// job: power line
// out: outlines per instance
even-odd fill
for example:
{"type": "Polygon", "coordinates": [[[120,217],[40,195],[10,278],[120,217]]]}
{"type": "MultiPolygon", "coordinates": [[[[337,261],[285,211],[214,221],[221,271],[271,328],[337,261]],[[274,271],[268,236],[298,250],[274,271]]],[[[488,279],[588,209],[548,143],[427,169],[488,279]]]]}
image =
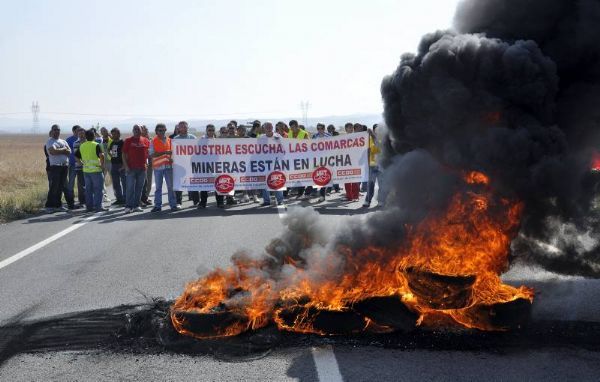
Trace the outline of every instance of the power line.
{"type": "MultiPolygon", "coordinates": [[[[147,118],[170,117],[176,117],[180,118],[185,117],[190,117],[202,119],[210,119],[210,117],[215,117],[222,116],[224,117],[238,115],[250,115],[280,113],[287,113],[287,111],[277,110],[273,110],[271,111],[256,111],[223,113],[219,113],[207,115],[187,114],[180,113],[176,114],[147,114],[125,113],[120,114],[98,113],[84,113],[72,112],[50,111],[44,111],[43,114],[56,115],[94,116],[107,117],[126,117],[147,118]]],[[[15,115],[32,113],[32,111],[27,112],[0,112],[0,115],[15,115]]]]}

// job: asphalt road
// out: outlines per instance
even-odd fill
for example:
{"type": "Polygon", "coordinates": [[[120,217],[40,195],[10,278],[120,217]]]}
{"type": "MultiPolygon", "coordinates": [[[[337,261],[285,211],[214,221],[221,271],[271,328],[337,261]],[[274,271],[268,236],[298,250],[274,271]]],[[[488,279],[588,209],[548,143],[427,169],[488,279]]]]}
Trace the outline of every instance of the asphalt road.
{"type": "MultiPolygon", "coordinates": [[[[538,293],[533,309],[533,331],[502,336],[432,333],[422,333],[408,337],[347,338],[283,335],[270,345],[243,352],[226,349],[247,349],[243,338],[234,343],[202,345],[199,351],[176,351],[138,341],[107,346],[95,331],[96,327],[112,330],[126,320],[125,310],[139,311],[153,298],[175,299],[181,292],[186,282],[217,266],[227,266],[231,255],[241,249],[257,252],[283,229],[279,214],[285,211],[275,208],[259,208],[252,204],[236,206],[224,211],[216,209],[212,204],[205,210],[197,211],[186,201],[183,212],[151,214],[147,208],[143,213],[124,215],[120,208],[93,217],[80,213],[43,214],[0,226],[0,381],[75,380],[275,380],[326,381],[421,380],[558,380],[599,381],[600,375],[600,281],[563,277],[533,269],[517,268],[504,275],[507,282],[534,286],[538,293]],[[62,231],[63,236],[34,251],[22,252],[62,231]],[[19,253],[25,256],[5,266],[1,263],[19,253]],[[78,332],[68,326],[80,325],[78,332]]],[[[316,209],[334,226],[350,216],[365,213],[358,203],[344,203],[336,196],[316,209]]]]}

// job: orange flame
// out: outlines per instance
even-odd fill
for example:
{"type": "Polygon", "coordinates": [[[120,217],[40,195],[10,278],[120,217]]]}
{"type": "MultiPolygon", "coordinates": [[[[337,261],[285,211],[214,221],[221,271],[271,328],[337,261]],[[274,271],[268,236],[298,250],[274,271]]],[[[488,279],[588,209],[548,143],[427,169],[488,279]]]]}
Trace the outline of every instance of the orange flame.
{"type": "MultiPolygon", "coordinates": [[[[171,317],[174,327],[181,333],[201,338],[207,338],[186,328],[185,320],[177,312],[211,313],[224,309],[248,318],[247,324],[231,326],[216,332],[212,336],[231,336],[275,322],[280,329],[306,333],[329,334],[313,326],[314,317],[309,314],[311,308],[336,312],[347,312],[354,303],[370,297],[387,296],[399,296],[404,304],[419,317],[417,324],[427,326],[445,326],[449,325],[486,330],[503,330],[486,317],[484,308],[521,299],[533,301],[533,290],[523,286],[518,288],[503,284],[498,275],[507,270],[511,239],[517,234],[523,207],[522,203],[496,197],[490,187],[489,177],[479,172],[468,172],[463,177],[470,190],[455,194],[444,214],[432,214],[414,226],[406,226],[406,240],[401,248],[386,248],[370,246],[357,250],[341,245],[330,253],[319,254],[317,264],[311,264],[309,271],[302,260],[288,257],[283,262],[294,272],[288,272],[282,288],[281,281],[268,278],[262,270],[269,266],[267,259],[236,258],[233,267],[225,270],[219,269],[196,281],[188,284],[184,292],[173,304],[171,317]],[[281,318],[282,313],[291,307],[301,308],[292,323],[281,318]],[[461,281],[455,286],[451,286],[452,280],[461,281]],[[339,274],[340,264],[344,272],[339,274]]],[[[385,332],[390,329],[365,318],[362,330],[385,332]]]]}

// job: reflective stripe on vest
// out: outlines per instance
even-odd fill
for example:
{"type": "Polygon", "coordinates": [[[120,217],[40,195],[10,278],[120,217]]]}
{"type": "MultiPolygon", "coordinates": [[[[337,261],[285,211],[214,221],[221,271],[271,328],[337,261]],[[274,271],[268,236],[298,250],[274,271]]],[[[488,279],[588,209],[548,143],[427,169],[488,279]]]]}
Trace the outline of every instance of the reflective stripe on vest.
{"type": "Polygon", "coordinates": [[[97,142],[90,141],[86,141],[79,146],[80,156],[81,154],[81,160],[83,164],[83,172],[87,173],[91,173],[102,172],[101,163],[96,151],[96,147],[99,146],[97,142]]]}
{"type": "MultiPolygon", "coordinates": [[[[153,144],[154,152],[156,153],[168,151],[171,151],[171,139],[167,137],[164,143],[157,135],[153,140],[153,144]]],[[[167,165],[171,165],[171,155],[167,154],[165,154],[152,158],[152,167],[155,169],[167,165]]]]}

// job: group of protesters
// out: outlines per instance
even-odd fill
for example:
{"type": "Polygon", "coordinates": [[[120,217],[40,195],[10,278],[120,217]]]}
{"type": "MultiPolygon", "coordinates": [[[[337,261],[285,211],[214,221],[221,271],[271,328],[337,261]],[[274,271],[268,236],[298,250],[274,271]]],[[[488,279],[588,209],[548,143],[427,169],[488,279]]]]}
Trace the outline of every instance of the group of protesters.
{"type": "MultiPolygon", "coordinates": [[[[49,189],[45,208],[50,212],[74,210],[84,208],[89,212],[107,211],[102,202],[110,202],[106,190],[105,178],[110,174],[115,199],[112,205],[125,207],[125,213],[139,212],[153,204],[152,212],[162,211],[163,181],[166,185],[168,205],[172,211],[182,210],[183,192],[173,190],[173,178],[172,139],[197,139],[188,129],[188,122],[182,121],[176,124],[173,132],[168,135],[166,125],[160,122],[155,128],[155,136],[151,137],[145,125],[133,125],[131,138],[122,139],[120,130],[115,127],[109,131],[105,127],[84,129],[78,125],[73,126],[72,135],[65,140],[60,139],[60,126],[53,125],[49,133],[49,138],[44,148],[49,189]],[[153,176],[155,185],[154,202],[149,199],[153,176]],[[75,203],[75,183],[77,183],[77,194],[78,204],[75,203]],[[67,202],[67,209],[62,204],[62,194],[67,202]]],[[[203,138],[253,138],[264,136],[269,138],[316,139],[340,135],[335,126],[318,123],[316,133],[311,134],[294,119],[286,123],[281,121],[276,123],[255,121],[246,127],[233,120],[216,131],[214,124],[207,124],[203,138]]],[[[217,208],[249,202],[260,203],[259,196],[263,199],[262,207],[271,205],[271,192],[277,205],[283,205],[285,199],[294,198],[306,201],[318,192],[318,202],[324,202],[329,194],[342,191],[337,183],[329,187],[322,187],[317,191],[311,186],[293,188],[285,191],[253,190],[238,191],[228,195],[215,194],[217,208]]],[[[377,124],[370,130],[363,124],[347,122],[344,127],[346,134],[367,131],[369,135],[369,181],[361,183],[346,183],[344,200],[357,201],[362,193],[366,194],[363,207],[370,207],[378,175],[376,156],[379,151],[376,136],[377,124]]],[[[198,209],[206,208],[209,191],[188,191],[188,197],[198,209]]]]}

